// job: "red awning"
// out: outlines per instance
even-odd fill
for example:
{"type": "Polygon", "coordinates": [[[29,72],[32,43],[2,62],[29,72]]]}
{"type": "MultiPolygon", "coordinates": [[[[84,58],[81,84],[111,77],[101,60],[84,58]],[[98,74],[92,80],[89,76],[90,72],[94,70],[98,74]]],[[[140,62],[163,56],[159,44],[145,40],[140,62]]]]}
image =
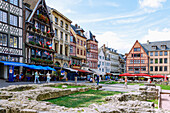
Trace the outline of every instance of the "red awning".
{"type": "Polygon", "coordinates": [[[118,75],[120,76],[136,76],[134,74],[126,73],[122,74],[118,75]]]}
{"type": "Polygon", "coordinates": [[[150,75],[148,74],[141,73],[139,74],[133,74],[136,76],[149,76],[150,78],[150,75]]]}
{"type": "Polygon", "coordinates": [[[92,72],[85,70],[81,69],[77,69],[73,68],[74,70],[78,70],[79,72],[86,73],[92,73],[92,72]]]}
{"type": "MultiPolygon", "coordinates": [[[[149,77],[153,78],[165,78],[165,76],[161,75],[154,75],[149,77]]],[[[168,78],[168,77],[167,76],[167,78],[168,78]]]]}

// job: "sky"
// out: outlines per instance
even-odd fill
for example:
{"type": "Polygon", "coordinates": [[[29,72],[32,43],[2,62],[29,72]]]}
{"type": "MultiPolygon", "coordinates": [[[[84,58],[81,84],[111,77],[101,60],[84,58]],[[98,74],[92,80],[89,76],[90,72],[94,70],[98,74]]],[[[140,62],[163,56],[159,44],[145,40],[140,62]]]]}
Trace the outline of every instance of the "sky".
{"type": "Polygon", "coordinates": [[[141,43],[146,43],[147,40],[151,41],[157,41],[170,40],[170,0],[46,0],[47,5],[57,10],[63,14],[72,21],[72,24],[77,24],[86,31],[91,31],[96,37],[99,43],[99,48],[104,44],[109,47],[118,50],[118,52],[123,54],[128,53],[134,44],[137,39],[141,43]]]}

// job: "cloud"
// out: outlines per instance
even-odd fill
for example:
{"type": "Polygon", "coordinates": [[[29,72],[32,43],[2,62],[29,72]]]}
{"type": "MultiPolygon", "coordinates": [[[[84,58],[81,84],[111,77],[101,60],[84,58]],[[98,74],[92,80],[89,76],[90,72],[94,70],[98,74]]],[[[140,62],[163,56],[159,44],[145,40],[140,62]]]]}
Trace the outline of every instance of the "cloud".
{"type": "Polygon", "coordinates": [[[144,11],[149,13],[154,12],[159,8],[160,8],[164,5],[161,4],[167,1],[165,0],[139,0],[139,2],[140,8],[144,9],[144,11]]]}
{"type": "Polygon", "coordinates": [[[135,23],[139,22],[145,19],[147,17],[145,16],[146,17],[135,18],[123,19],[112,21],[111,20],[112,25],[120,24],[124,24],[135,23]]]}
{"type": "Polygon", "coordinates": [[[130,45],[134,42],[130,40],[126,38],[127,39],[124,39],[118,36],[119,35],[113,32],[109,31],[108,32],[104,32],[106,33],[96,35],[96,38],[99,42],[99,47],[100,47],[104,44],[106,44],[107,47],[107,44],[109,48],[110,47],[114,49],[118,50],[118,52],[123,53],[128,52],[130,49],[132,45],[130,45]]]}
{"type": "Polygon", "coordinates": [[[104,5],[114,7],[119,7],[119,4],[112,2],[105,2],[104,5]]]}
{"type": "Polygon", "coordinates": [[[152,42],[155,41],[161,41],[170,40],[169,36],[170,38],[170,29],[166,28],[162,29],[161,31],[157,30],[150,30],[149,28],[147,35],[144,36],[141,40],[142,43],[146,43],[147,41],[148,40],[152,42]]]}

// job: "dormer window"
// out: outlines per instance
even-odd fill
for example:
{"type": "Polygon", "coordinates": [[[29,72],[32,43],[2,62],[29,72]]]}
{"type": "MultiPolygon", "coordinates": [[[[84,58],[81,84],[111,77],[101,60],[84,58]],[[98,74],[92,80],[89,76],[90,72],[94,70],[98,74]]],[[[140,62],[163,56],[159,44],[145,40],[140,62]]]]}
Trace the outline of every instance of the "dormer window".
{"type": "Polygon", "coordinates": [[[161,49],[165,50],[166,49],[166,45],[161,45],[161,49]]]}
{"type": "Polygon", "coordinates": [[[134,50],[135,52],[140,51],[140,48],[134,48],[134,50]]]}
{"type": "Polygon", "coordinates": [[[157,46],[152,46],[152,49],[156,50],[157,48],[157,46]]]}

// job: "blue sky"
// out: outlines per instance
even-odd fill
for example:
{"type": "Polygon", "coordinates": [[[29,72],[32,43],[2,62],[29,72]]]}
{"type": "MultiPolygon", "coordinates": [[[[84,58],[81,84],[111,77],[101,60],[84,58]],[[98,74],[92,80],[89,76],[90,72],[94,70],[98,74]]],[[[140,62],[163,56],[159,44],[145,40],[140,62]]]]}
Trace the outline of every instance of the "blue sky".
{"type": "Polygon", "coordinates": [[[169,40],[170,36],[170,0],[113,0],[46,0],[47,5],[54,8],[59,11],[67,17],[73,21],[73,24],[77,23],[79,25],[86,31],[90,30],[96,37],[99,42],[99,47],[105,44],[113,48],[119,50],[117,51],[123,54],[129,52],[129,51],[137,39],[142,43],[146,43],[147,40],[152,41],[156,41],[169,40]]]}

